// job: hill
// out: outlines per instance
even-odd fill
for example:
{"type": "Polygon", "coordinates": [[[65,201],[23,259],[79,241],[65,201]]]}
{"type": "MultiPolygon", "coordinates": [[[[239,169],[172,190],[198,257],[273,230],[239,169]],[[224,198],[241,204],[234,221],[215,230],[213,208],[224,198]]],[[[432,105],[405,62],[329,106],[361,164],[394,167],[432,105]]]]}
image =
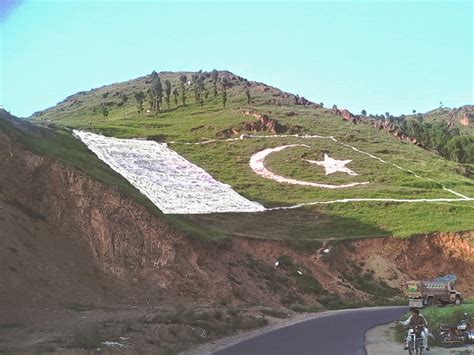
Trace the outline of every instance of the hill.
{"type": "Polygon", "coordinates": [[[226,71],[218,71],[217,76],[217,95],[213,96],[214,80],[211,73],[177,73],[163,72],[158,75],[162,83],[169,79],[173,90],[178,89],[178,104],[171,101],[169,109],[164,98],[155,118],[149,101],[145,100],[143,113],[138,114],[134,93],[149,90],[153,80],[150,75],[126,82],[102,87],[70,96],[56,106],[34,115],[34,121],[48,125],[52,123],[66,129],[82,129],[118,138],[145,138],[168,143],[171,148],[193,163],[203,168],[218,180],[230,185],[240,194],[269,208],[348,199],[384,199],[388,201],[366,201],[308,206],[291,211],[268,211],[256,214],[218,214],[174,216],[174,223],[190,231],[200,227],[207,238],[220,239],[236,235],[264,238],[302,240],[380,236],[409,236],[426,232],[472,230],[474,211],[473,202],[453,201],[438,203],[397,203],[390,199],[445,199],[458,198],[448,190],[452,190],[464,196],[474,196],[474,183],[465,176],[466,166],[444,159],[437,154],[396,138],[390,132],[376,129],[369,119],[351,120],[352,114],[346,110],[327,109],[300,97],[260,83],[252,82],[226,71]],[[303,144],[311,146],[292,149],[269,157],[267,163],[276,173],[308,182],[324,180],[339,184],[356,181],[370,183],[349,189],[321,189],[283,184],[259,177],[248,166],[251,155],[260,150],[290,144],[303,144]],[[327,177],[318,170],[310,168],[304,159],[320,160],[325,150],[340,159],[351,159],[353,166],[359,166],[359,175],[355,177],[339,173],[327,177]],[[337,142],[297,137],[262,138],[194,145],[190,144],[216,139],[238,138],[242,133],[275,137],[275,133],[285,134],[316,135],[335,138],[337,142]],[[184,74],[189,80],[185,82],[186,106],[181,103],[182,87],[179,79],[184,74]],[[226,107],[223,107],[223,86],[225,82],[227,98],[226,107]],[[195,94],[201,84],[202,107],[195,94]],[[377,157],[387,163],[369,158],[367,154],[377,157]],[[353,148],[362,149],[362,154],[355,154],[353,148]],[[108,117],[102,115],[103,107],[107,109],[108,117]],[[250,93],[250,104],[247,100],[246,90],[250,93]],[[124,94],[127,98],[124,104],[121,98],[124,94]]]}
{"type": "MultiPolygon", "coordinates": [[[[296,312],[403,302],[398,287],[403,279],[439,276],[456,270],[459,280],[459,289],[468,296],[473,293],[472,266],[473,260],[472,233],[437,233],[404,239],[394,238],[343,239],[357,235],[379,236],[385,231],[376,227],[381,222],[363,224],[363,219],[342,217],[337,203],[330,209],[310,207],[252,213],[236,213],[193,215],[164,215],[126,180],[111,169],[74,136],[69,128],[49,122],[34,123],[18,119],[0,110],[0,277],[2,284],[0,291],[0,352],[35,353],[67,348],[76,351],[106,346],[101,342],[115,341],[136,352],[176,353],[199,343],[258,326],[296,312]],[[406,258],[415,250],[418,258],[406,258]]],[[[457,202],[460,216],[456,216],[451,203],[439,203],[446,216],[471,228],[467,202],[457,202]]],[[[380,203],[340,204],[358,217],[360,206],[365,206],[361,213],[377,215],[380,203]]],[[[244,149],[262,143],[238,139],[244,149]]],[[[426,223],[448,226],[441,218],[439,222],[425,218],[426,223]]],[[[430,204],[418,204],[431,213],[437,210],[430,204]]],[[[392,137],[388,133],[376,131],[378,136],[392,137]]]]}

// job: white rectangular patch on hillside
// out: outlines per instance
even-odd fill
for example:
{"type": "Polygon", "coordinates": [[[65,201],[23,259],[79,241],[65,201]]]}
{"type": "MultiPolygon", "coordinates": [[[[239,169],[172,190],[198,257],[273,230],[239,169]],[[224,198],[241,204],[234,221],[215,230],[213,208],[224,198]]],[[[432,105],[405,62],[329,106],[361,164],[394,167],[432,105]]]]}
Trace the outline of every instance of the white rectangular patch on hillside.
{"type": "Polygon", "coordinates": [[[230,186],[217,181],[204,170],[188,161],[171,149],[165,144],[152,141],[135,139],[121,139],[108,137],[83,131],[74,130],[74,135],[86,144],[90,150],[114,170],[124,177],[141,192],[145,195],[165,214],[199,214],[225,212],[249,212],[264,211],[265,209],[261,204],[248,200],[234,191],[230,186]]]}

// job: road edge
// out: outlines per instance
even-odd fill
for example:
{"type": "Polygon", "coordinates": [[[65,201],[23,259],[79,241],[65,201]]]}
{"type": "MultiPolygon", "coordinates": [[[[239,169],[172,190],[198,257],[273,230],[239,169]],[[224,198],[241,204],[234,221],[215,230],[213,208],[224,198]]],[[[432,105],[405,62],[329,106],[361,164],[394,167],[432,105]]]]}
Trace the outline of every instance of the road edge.
{"type": "MultiPolygon", "coordinates": [[[[342,313],[357,312],[361,311],[387,309],[393,309],[408,308],[405,306],[377,306],[373,307],[368,307],[345,309],[331,310],[315,313],[304,313],[298,314],[286,319],[280,319],[267,317],[271,319],[271,324],[248,332],[235,334],[235,335],[219,339],[211,342],[205,343],[192,349],[178,353],[181,355],[204,355],[211,354],[249,339],[280,329],[317,318],[322,318],[342,313]]],[[[391,322],[387,322],[376,325],[377,326],[390,323],[391,322]]],[[[364,334],[364,344],[365,342],[365,332],[364,334]]]]}

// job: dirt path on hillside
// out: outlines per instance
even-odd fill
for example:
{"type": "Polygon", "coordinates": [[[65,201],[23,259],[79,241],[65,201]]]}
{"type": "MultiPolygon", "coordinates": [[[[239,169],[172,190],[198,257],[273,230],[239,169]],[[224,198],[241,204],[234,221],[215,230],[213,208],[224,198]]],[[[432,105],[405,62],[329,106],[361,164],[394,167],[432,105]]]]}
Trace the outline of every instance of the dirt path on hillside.
{"type": "MultiPolygon", "coordinates": [[[[377,355],[381,354],[388,355],[399,355],[404,353],[403,348],[403,344],[394,341],[395,335],[395,323],[394,322],[383,325],[373,328],[366,333],[366,350],[368,355],[377,355]]],[[[429,355],[464,354],[462,355],[474,354],[474,345],[468,345],[470,346],[451,348],[449,349],[437,347],[431,347],[429,352],[425,353],[429,355]]]]}

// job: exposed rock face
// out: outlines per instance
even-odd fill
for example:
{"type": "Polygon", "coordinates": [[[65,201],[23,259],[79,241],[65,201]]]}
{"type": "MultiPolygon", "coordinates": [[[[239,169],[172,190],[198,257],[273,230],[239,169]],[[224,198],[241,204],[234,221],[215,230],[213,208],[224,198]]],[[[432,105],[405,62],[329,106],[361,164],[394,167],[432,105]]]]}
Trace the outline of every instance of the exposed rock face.
{"type": "Polygon", "coordinates": [[[336,108],[331,109],[331,111],[334,114],[342,117],[344,121],[349,121],[355,124],[356,124],[360,121],[360,117],[352,114],[349,110],[345,109],[340,110],[336,108]]]}
{"type": "Polygon", "coordinates": [[[361,240],[352,243],[353,249],[347,249],[343,252],[347,258],[354,254],[356,260],[364,262],[367,267],[376,271],[383,279],[394,287],[399,286],[400,281],[409,279],[422,280],[430,280],[441,275],[454,274],[458,276],[457,288],[467,295],[472,295],[474,291],[474,276],[471,271],[474,267],[474,233],[469,232],[460,234],[452,233],[444,234],[438,233],[428,236],[420,236],[411,238],[407,240],[392,238],[361,240]]]}
{"type": "Polygon", "coordinates": [[[449,115],[451,121],[454,120],[459,120],[459,122],[463,125],[468,126],[473,124],[474,120],[474,105],[466,105],[452,110],[449,115]]]}
{"type": "Polygon", "coordinates": [[[420,145],[418,141],[414,138],[407,136],[400,132],[400,130],[396,127],[394,123],[390,121],[382,121],[378,120],[376,121],[372,121],[372,125],[378,129],[381,130],[385,130],[387,131],[395,137],[400,140],[408,141],[409,142],[416,145],[420,145]]]}
{"type": "Polygon", "coordinates": [[[270,118],[268,115],[252,111],[241,111],[241,113],[247,116],[251,116],[255,117],[258,121],[245,121],[241,123],[241,127],[238,128],[234,127],[226,129],[217,133],[216,136],[219,137],[229,137],[233,135],[238,135],[244,132],[250,132],[254,133],[263,132],[268,132],[272,134],[284,134],[282,133],[296,134],[304,131],[303,126],[295,125],[288,127],[278,122],[278,120],[270,118]]]}

